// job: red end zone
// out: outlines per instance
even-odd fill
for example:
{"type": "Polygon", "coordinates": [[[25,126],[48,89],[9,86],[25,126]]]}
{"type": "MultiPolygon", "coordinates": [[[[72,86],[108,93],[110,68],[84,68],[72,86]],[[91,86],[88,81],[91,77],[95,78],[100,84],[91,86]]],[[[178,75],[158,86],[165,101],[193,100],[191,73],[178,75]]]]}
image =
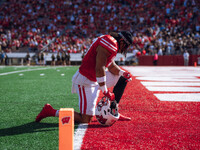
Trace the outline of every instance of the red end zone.
{"type": "Polygon", "coordinates": [[[158,100],[153,94],[153,92],[149,91],[137,80],[133,79],[128,85],[123,96],[119,106],[119,112],[125,116],[129,116],[133,119],[130,121],[120,121],[116,122],[113,126],[109,127],[104,127],[95,121],[88,125],[88,128],[85,135],[81,149],[102,149],[111,150],[134,149],[195,149],[193,150],[200,149],[200,102],[163,102],[158,100]]]}

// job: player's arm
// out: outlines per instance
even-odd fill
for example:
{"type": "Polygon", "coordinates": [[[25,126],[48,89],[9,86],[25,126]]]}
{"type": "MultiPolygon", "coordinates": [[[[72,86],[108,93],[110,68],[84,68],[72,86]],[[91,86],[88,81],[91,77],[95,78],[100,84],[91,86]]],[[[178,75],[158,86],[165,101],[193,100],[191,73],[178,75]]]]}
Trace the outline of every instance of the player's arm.
{"type": "Polygon", "coordinates": [[[111,64],[108,68],[108,69],[111,73],[115,75],[119,75],[120,70],[121,70],[119,66],[118,66],[113,60],[111,64]]]}
{"type": "Polygon", "coordinates": [[[97,80],[100,78],[102,78],[102,80],[99,81],[101,82],[98,82],[100,86],[101,86],[105,85],[105,81],[104,83],[103,78],[101,77],[105,77],[105,67],[107,62],[107,58],[108,58],[110,54],[104,47],[100,46],[98,46],[96,50],[97,53],[96,58],[96,74],[97,80]]]}
{"type": "Polygon", "coordinates": [[[116,102],[119,103],[122,96],[124,92],[125,88],[127,84],[127,82],[131,81],[132,79],[131,74],[128,72],[123,70],[113,61],[111,65],[108,68],[111,73],[115,75],[119,75],[120,76],[118,81],[114,87],[113,90],[113,94],[114,92],[116,102]]]}
{"type": "Polygon", "coordinates": [[[96,77],[101,77],[105,75],[105,68],[107,61],[108,56],[109,58],[110,53],[103,47],[99,45],[96,50],[97,53],[96,58],[96,77]]]}
{"type": "Polygon", "coordinates": [[[106,78],[105,67],[107,63],[107,59],[110,55],[109,51],[102,47],[103,46],[98,46],[96,50],[97,53],[96,58],[96,78],[101,90],[102,90],[103,94],[111,100],[111,101],[115,99],[115,97],[114,93],[112,93],[107,89],[106,82],[106,78]]]}
{"type": "Polygon", "coordinates": [[[126,80],[126,82],[128,82],[132,80],[132,75],[128,72],[123,70],[113,61],[109,67],[108,68],[111,73],[115,75],[118,75],[123,76],[126,80]]]}

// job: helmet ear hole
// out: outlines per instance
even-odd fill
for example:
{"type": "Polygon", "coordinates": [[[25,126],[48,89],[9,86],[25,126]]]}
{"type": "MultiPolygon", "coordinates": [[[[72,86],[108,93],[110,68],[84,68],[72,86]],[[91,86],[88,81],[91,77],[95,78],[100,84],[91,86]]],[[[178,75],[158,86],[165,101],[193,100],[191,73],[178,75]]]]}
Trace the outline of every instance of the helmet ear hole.
{"type": "Polygon", "coordinates": [[[106,116],[106,111],[104,109],[104,113],[106,116]]]}

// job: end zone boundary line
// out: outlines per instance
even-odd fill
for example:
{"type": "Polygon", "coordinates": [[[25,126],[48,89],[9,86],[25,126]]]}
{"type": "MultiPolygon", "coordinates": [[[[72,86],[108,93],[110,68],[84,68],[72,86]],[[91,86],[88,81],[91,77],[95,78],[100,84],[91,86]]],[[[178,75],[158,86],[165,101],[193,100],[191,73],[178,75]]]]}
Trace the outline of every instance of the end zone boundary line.
{"type": "Polygon", "coordinates": [[[85,135],[86,131],[88,127],[88,124],[79,124],[78,127],[75,132],[74,137],[74,150],[80,150],[82,145],[83,139],[85,135]]]}

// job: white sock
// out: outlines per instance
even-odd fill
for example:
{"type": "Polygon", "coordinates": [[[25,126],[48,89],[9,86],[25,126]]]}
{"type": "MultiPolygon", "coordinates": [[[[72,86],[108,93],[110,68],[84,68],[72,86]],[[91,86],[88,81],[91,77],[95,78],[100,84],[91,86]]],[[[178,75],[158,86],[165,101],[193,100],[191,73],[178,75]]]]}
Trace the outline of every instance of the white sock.
{"type": "Polygon", "coordinates": [[[57,110],[55,116],[55,117],[59,117],[59,110],[57,110]]]}

